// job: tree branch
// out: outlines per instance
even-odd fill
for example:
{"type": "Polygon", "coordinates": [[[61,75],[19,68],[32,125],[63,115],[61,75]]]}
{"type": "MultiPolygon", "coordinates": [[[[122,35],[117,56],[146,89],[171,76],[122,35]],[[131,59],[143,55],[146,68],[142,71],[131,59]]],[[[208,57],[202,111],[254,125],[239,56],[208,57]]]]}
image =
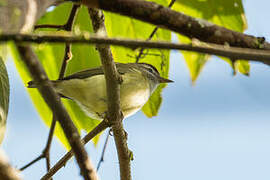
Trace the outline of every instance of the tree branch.
{"type": "Polygon", "coordinates": [[[210,54],[227,57],[233,59],[243,59],[261,62],[268,64],[270,64],[270,51],[266,50],[233,47],[222,45],[207,43],[200,42],[196,41],[191,44],[174,43],[162,41],[158,42],[150,41],[137,40],[125,39],[113,38],[101,37],[86,35],[85,36],[59,35],[54,36],[50,35],[38,35],[16,34],[2,34],[0,37],[0,42],[4,42],[12,40],[16,42],[23,42],[42,43],[46,42],[57,43],[63,42],[61,43],[73,43],[96,44],[108,44],[125,47],[133,49],[140,47],[148,48],[153,49],[173,49],[191,51],[210,54]]]}
{"type": "Polygon", "coordinates": [[[100,167],[102,162],[104,162],[104,158],[108,143],[110,135],[110,129],[108,133],[106,136],[105,142],[103,147],[101,156],[99,161],[98,162],[97,167],[97,171],[98,171],[100,167]]]}
{"type": "Polygon", "coordinates": [[[74,4],[69,15],[69,17],[66,23],[62,25],[46,24],[39,24],[34,26],[34,28],[35,30],[41,28],[52,28],[59,29],[67,31],[71,31],[72,29],[72,27],[74,22],[75,16],[76,18],[77,11],[80,6],[81,5],[74,4]]]}
{"type": "MultiPolygon", "coordinates": [[[[72,150],[67,153],[51,168],[41,179],[42,180],[47,180],[54,175],[57,171],[63,167],[64,167],[67,162],[74,154],[72,150]]],[[[82,139],[82,143],[85,144],[87,143],[93,138],[104,130],[109,127],[109,124],[105,121],[103,121],[98,125],[91,131],[82,139]]]]}
{"type": "MultiPolygon", "coordinates": [[[[50,128],[49,135],[47,140],[46,145],[41,155],[36,158],[21,168],[19,169],[22,170],[23,170],[27,168],[36,162],[44,158],[46,159],[46,166],[48,171],[50,168],[50,149],[56,124],[56,119],[54,114],[53,116],[50,128]]],[[[64,77],[67,65],[72,56],[71,48],[71,44],[70,43],[66,43],[65,47],[65,51],[58,79],[62,79],[64,77]]],[[[58,28],[60,28],[67,31],[71,31],[77,12],[78,9],[80,5],[73,5],[73,6],[69,15],[69,17],[65,24],[59,26],[58,28]]],[[[50,28],[51,26],[51,25],[42,24],[42,25],[35,26],[35,29],[40,28],[50,28]]],[[[55,25],[52,26],[53,28],[55,25]]]]}
{"type": "MultiPolygon", "coordinates": [[[[45,148],[43,151],[43,153],[46,159],[47,170],[48,172],[51,167],[50,166],[50,149],[53,137],[57,119],[56,120],[55,114],[53,114],[53,118],[51,124],[48,139],[45,148]]],[[[72,55],[71,49],[71,45],[70,43],[66,43],[65,46],[65,51],[64,56],[62,62],[61,68],[59,74],[58,79],[60,79],[64,78],[68,62],[71,59],[72,55]]],[[[73,6],[69,15],[69,17],[67,21],[63,26],[62,24],[62,29],[67,31],[71,31],[73,26],[77,11],[80,6],[81,5],[73,5],[73,6]]],[[[38,28],[42,28],[42,26],[41,26],[38,28]]],[[[37,28],[35,25],[35,29],[37,28]]]]}
{"type": "Polygon", "coordinates": [[[181,34],[191,38],[196,38],[202,41],[207,42],[218,44],[228,44],[231,46],[247,48],[261,48],[270,49],[270,44],[264,41],[264,38],[259,38],[249,35],[234,31],[211,23],[202,19],[194,18],[190,16],[184,14],[170,9],[153,2],[138,0],[81,0],[82,3],[89,7],[96,7],[100,9],[112,12],[133,18],[146,22],[150,23],[157,26],[161,28],[165,28],[170,30],[181,34]]]}
{"type": "Polygon", "coordinates": [[[30,72],[34,80],[38,85],[38,89],[46,102],[51,109],[55,114],[57,119],[62,127],[66,137],[75,154],[76,159],[80,168],[82,176],[88,180],[94,180],[98,179],[92,164],[89,159],[80,139],[79,134],[75,126],[70,118],[61,101],[59,96],[55,92],[50,81],[49,81],[47,76],[44,70],[38,60],[31,47],[27,46],[19,45],[17,43],[17,47],[22,59],[30,72]]]}
{"type": "MultiPolygon", "coordinates": [[[[104,71],[106,82],[108,112],[107,116],[108,120],[112,125],[112,129],[117,150],[120,168],[120,176],[122,180],[131,180],[131,173],[129,153],[129,148],[128,150],[126,135],[122,124],[123,116],[121,111],[120,102],[120,89],[121,77],[116,69],[115,65],[109,45],[96,45],[96,47],[99,52],[104,71]]],[[[90,15],[92,21],[94,32],[99,36],[107,36],[107,32],[104,23],[104,16],[102,11],[97,10],[89,8],[88,11],[90,15]]]]}

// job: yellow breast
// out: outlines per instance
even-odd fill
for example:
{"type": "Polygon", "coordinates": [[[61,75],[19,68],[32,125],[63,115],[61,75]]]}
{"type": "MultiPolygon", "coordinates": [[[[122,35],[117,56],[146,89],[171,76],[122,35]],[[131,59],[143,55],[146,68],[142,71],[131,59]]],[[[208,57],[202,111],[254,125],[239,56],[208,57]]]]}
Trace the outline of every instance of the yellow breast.
{"type": "MultiPolygon", "coordinates": [[[[56,91],[61,94],[74,100],[86,113],[89,117],[96,119],[103,119],[104,115],[107,110],[107,102],[106,87],[104,75],[97,75],[92,77],[84,79],[73,79],[56,82],[55,87],[56,91]]],[[[150,96],[150,91],[149,84],[147,80],[141,73],[135,72],[130,72],[122,75],[123,82],[120,86],[120,103],[121,107],[124,117],[127,117],[137,112],[147,101],[150,96]]]]}

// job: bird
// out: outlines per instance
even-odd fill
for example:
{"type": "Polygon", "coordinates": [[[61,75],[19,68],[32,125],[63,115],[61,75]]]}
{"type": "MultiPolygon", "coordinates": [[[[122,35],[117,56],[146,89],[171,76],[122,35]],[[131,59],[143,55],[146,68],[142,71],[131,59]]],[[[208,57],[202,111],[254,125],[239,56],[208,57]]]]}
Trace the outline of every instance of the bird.
{"type": "MultiPolygon", "coordinates": [[[[86,114],[93,119],[102,120],[104,119],[107,111],[107,95],[105,78],[103,68],[101,65],[100,67],[84,70],[70,75],[58,80],[51,80],[54,89],[61,97],[70,99],[76,102],[86,114]]],[[[174,81],[161,77],[159,72],[153,65],[146,63],[116,63],[116,68],[120,75],[122,79],[122,83],[120,85],[120,105],[124,119],[134,114],[141,109],[148,100],[157,87],[161,83],[170,83],[174,81]]],[[[38,84],[31,80],[28,84],[28,88],[36,88],[38,84]]]]}

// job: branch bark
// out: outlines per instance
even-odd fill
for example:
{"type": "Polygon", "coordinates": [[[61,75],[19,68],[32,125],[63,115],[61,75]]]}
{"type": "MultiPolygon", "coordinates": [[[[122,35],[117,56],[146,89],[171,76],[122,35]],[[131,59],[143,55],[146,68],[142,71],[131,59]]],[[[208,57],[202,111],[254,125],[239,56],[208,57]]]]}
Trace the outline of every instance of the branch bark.
{"type": "MultiPolygon", "coordinates": [[[[50,149],[53,137],[57,119],[56,120],[54,113],[53,116],[50,128],[49,134],[45,148],[42,153],[45,156],[46,160],[46,164],[47,170],[48,172],[51,167],[50,164],[50,149]]],[[[58,79],[60,79],[64,78],[68,62],[71,59],[72,55],[71,49],[71,45],[70,43],[66,43],[65,47],[65,51],[64,56],[62,62],[61,68],[59,74],[58,79]]],[[[75,19],[79,6],[80,5],[73,5],[73,6],[69,15],[69,17],[67,21],[63,26],[62,24],[62,28],[67,31],[71,31],[74,23],[75,19]]],[[[40,29],[43,26],[39,26],[40,29]]],[[[35,28],[36,29],[37,29],[36,25],[35,28]]],[[[49,179],[52,180],[52,179],[53,178],[49,179]]]]}
{"type": "Polygon", "coordinates": [[[262,62],[266,64],[270,64],[270,50],[255,49],[245,48],[232,47],[228,46],[209,43],[197,42],[190,44],[186,44],[166,42],[159,41],[159,42],[140,40],[123,39],[115,38],[100,37],[87,35],[83,36],[78,36],[58,35],[54,36],[50,35],[38,35],[16,34],[0,34],[0,42],[4,42],[12,40],[16,42],[23,42],[42,43],[46,42],[55,43],[72,43],[95,44],[101,44],[103,45],[108,44],[125,47],[133,49],[140,47],[156,49],[171,49],[191,51],[210,54],[227,57],[235,60],[240,59],[252,60],[253,61],[262,62]]]}
{"type": "Polygon", "coordinates": [[[47,76],[44,70],[38,60],[35,54],[30,46],[17,45],[17,47],[22,59],[30,72],[34,80],[38,85],[38,89],[46,102],[56,116],[56,117],[64,131],[65,134],[75,154],[76,159],[81,170],[81,173],[84,179],[90,180],[94,180],[98,179],[92,164],[89,159],[81,141],[79,134],[75,126],[70,118],[61,101],[59,96],[55,92],[50,81],[49,81],[47,76]]]}
{"type": "MultiPolygon", "coordinates": [[[[44,158],[46,159],[46,166],[48,171],[50,168],[50,149],[56,124],[56,119],[54,114],[53,116],[50,128],[49,134],[46,145],[42,152],[42,154],[27,164],[21,168],[19,169],[22,170],[23,170],[27,168],[38,161],[44,158]]],[[[45,28],[56,27],[63,30],[70,31],[72,30],[72,28],[77,12],[78,9],[80,5],[73,5],[73,6],[69,15],[69,17],[66,23],[62,25],[39,25],[35,26],[35,29],[41,28],[45,28]]],[[[66,43],[64,56],[63,58],[61,67],[58,79],[60,79],[64,78],[65,73],[68,62],[71,58],[72,54],[71,49],[71,44],[67,43],[66,43]]]]}
{"type": "MultiPolygon", "coordinates": [[[[109,45],[96,45],[96,47],[99,52],[101,60],[104,70],[106,81],[107,97],[108,107],[108,117],[107,115],[108,120],[111,125],[117,150],[120,168],[120,174],[121,180],[131,180],[131,173],[129,152],[125,131],[122,124],[123,116],[121,111],[120,102],[120,89],[121,77],[116,69],[112,54],[109,45]]],[[[91,18],[94,31],[98,36],[107,36],[106,28],[104,24],[104,16],[102,11],[90,8],[88,10],[91,18]]]]}
{"type": "MultiPolygon", "coordinates": [[[[51,168],[41,179],[42,180],[47,180],[54,175],[57,171],[63,167],[64,167],[67,162],[74,154],[72,150],[67,153],[51,168]]],[[[89,141],[100,133],[104,130],[109,127],[109,124],[105,121],[103,121],[98,125],[91,131],[82,139],[83,144],[85,144],[89,142],[89,141]]]]}
{"type": "Polygon", "coordinates": [[[228,29],[211,23],[207,21],[189,16],[160,5],[153,2],[138,0],[82,0],[82,3],[89,7],[94,7],[126,16],[150,23],[157,26],[161,28],[165,28],[170,30],[184,35],[191,38],[196,38],[202,41],[207,42],[218,44],[228,44],[231,46],[246,48],[259,48],[270,49],[270,44],[264,41],[264,38],[259,38],[249,35],[234,31],[228,29]]]}

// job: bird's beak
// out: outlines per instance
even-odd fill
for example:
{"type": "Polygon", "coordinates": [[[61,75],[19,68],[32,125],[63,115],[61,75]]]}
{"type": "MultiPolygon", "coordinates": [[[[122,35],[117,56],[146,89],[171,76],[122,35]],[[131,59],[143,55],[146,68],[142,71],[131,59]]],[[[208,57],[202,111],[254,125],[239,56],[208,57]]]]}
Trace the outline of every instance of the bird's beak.
{"type": "Polygon", "coordinates": [[[159,77],[159,82],[162,83],[171,83],[175,81],[172,81],[172,80],[161,77],[159,77]]]}

